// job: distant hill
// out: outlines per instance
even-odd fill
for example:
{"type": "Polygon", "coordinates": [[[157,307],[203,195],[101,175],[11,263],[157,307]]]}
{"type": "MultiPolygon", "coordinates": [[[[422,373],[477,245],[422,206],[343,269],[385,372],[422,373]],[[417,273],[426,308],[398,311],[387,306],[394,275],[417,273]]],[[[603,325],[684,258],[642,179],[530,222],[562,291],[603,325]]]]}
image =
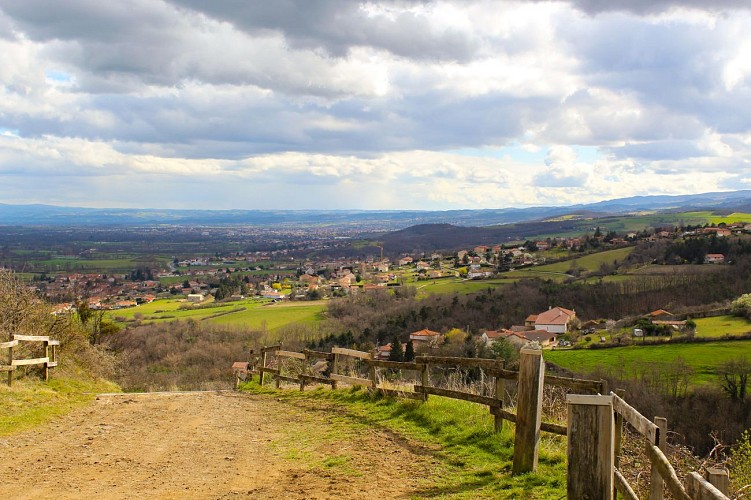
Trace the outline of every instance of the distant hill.
{"type": "MultiPolygon", "coordinates": [[[[364,210],[198,210],[85,208],[44,205],[16,205],[0,204],[0,225],[71,226],[91,226],[106,225],[141,226],[159,224],[192,225],[234,225],[243,224],[264,226],[279,225],[327,225],[355,227],[360,226],[364,229],[395,230],[427,224],[446,224],[463,227],[483,227],[549,219],[572,213],[591,216],[615,215],[638,211],[693,210],[703,209],[724,210],[751,210],[751,190],[675,196],[641,196],[604,201],[583,205],[548,207],[434,211],[364,210]]],[[[486,232],[481,231],[477,234],[492,234],[496,229],[486,232]]]]}

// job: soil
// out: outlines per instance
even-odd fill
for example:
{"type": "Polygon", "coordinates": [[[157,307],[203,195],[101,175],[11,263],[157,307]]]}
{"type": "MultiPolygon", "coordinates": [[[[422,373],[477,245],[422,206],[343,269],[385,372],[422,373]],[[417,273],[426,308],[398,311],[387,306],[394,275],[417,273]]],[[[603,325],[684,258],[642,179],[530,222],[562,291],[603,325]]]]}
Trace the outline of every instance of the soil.
{"type": "Polygon", "coordinates": [[[358,499],[415,497],[430,490],[429,478],[438,466],[434,451],[384,429],[360,425],[337,414],[336,409],[278,401],[271,396],[242,394],[231,392],[100,395],[92,404],[30,431],[0,438],[0,499],[154,498],[167,499],[200,498],[345,498],[358,499]]]}

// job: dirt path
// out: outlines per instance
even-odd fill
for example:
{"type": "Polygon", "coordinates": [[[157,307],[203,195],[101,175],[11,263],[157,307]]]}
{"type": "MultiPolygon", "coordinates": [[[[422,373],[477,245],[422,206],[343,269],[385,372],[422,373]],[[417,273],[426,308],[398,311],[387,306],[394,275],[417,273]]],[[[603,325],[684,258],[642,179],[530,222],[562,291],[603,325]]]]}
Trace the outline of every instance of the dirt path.
{"type": "Polygon", "coordinates": [[[369,428],[341,418],[336,413],[277,401],[268,397],[228,393],[205,393],[101,396],[89,406],[63,417],[44,427],[0,439],[0,499],[51,498],[62,499],[95,498],[313,498],[404,498],[418,494],[437,463],[432,451],[393,435],[386,430],[369,428]]]}

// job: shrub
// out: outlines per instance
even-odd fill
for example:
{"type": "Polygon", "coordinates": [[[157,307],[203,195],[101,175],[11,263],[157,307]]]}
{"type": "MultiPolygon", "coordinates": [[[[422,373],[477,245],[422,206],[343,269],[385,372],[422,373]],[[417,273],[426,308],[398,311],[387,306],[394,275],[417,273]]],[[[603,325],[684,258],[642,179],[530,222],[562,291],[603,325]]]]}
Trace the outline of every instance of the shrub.
{"type": "Polygon", "coordinates": [[[733,487],[737,490],[744,486],[751,484],[751,434],[749,430],[745,430],[735,447],[731,451],[731,467],[730,476],[733,487]]]}
{"type": "Polygon", "coordinates": [[[732,314],[739,316],[745,317],[751,320],[751,294],[744,294],[732,302],[731,306],[731,310],[732,314]]]}

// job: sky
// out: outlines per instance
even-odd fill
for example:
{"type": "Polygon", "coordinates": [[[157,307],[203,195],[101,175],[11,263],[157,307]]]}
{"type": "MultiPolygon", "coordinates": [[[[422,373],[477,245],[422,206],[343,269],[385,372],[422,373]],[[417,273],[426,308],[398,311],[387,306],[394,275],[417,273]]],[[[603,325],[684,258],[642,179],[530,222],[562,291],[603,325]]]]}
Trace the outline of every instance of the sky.
{"type": "Polygon", "coordinates": [[[246,209],[417,209],[434,210],[569,205],[637,195],[683,194],[751,189],[751,9],[747,0],[679,0],[437,1],[358,2],[347,0],[121,0],[0,0],[0,203],[130,208],[246,209]]]}

